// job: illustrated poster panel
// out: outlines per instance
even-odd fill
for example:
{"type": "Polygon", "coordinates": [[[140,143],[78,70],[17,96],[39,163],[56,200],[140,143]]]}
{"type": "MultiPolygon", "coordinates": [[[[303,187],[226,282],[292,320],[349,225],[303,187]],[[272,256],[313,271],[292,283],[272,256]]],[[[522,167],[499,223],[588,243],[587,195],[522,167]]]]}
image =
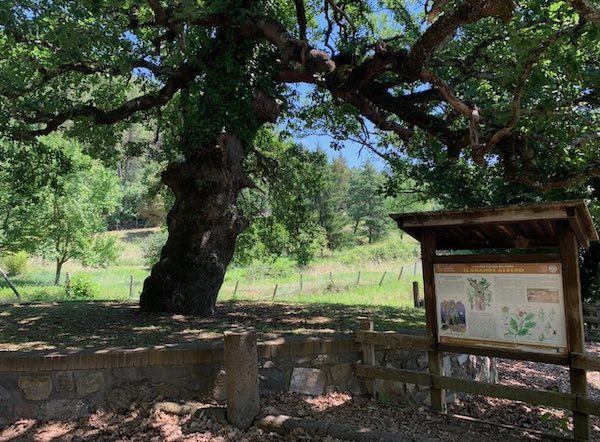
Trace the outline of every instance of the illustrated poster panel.
{"type": "Polygon", "coordinates": [[[567,353],[566,325],[561,268],[560,263],[516,263],[468,264],[434,264],[434,270],[438,325],[438,335],[440,342],[459,343],[492,347],[501,347],[548,353],[567,353]]]}

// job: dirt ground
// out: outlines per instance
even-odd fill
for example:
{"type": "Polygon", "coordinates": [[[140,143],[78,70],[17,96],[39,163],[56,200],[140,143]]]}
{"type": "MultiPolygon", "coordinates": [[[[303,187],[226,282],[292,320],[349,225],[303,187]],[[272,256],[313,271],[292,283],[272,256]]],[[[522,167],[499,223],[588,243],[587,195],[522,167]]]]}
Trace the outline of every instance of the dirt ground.
{"type": "MultiPolygon", "coordinates": [[[[466,397],[449,406],[447,415],[438,414],[425,407],[384,402],[362,396],[358,397],[343,393],[334,393],[317,397],[288,393],[269,393],[261,395],[261,412],[267,414],[280,414],[323,421],[354,428],[398,433],[399,440],[431,442],[438,441],[458,442],[540,440],[551,440],[537,432],[549,433],[558,436],[568,436],[572,427],[568,412],[506,400],[476,397],[466,397]],[[531,431],[503,428],[492,423],[521,427],[531,431]],[[486,423],[454,416],[456,414],[482,420],[486,423]]],[[[284,436],[253,427],[246,431],[240,431],[228,425],[222,418],[213,416],[203,411],[205,407],[224,407],[212,401],[194,397],[185,402],[201,408],[195,413],[181,416],[157,410],[155,405],[169,398],[158,397],[141,403],[126,404],[119,410],[100,410],[75,421],[58,421],[20,420],[0,430],[0,441],[124,441],[201,441],[224,442],[301,441],[322,441],[333,442],[340,439],[310,435],[298,429],[284,436]]],[[[558,391],[568,391],[568,373],[566,368],[545,364],[498,359],[497,363],[501,384],[523,386],[558,391]]],[[[600,373],[589,373],[590,397],[600,399],[600,373]]],[[[592,418],[592,440],[600,442],[600,419],[592,418]]],[[[600,344],[590,344],[588,351],[600,355],[600,344]]]]}
{"type": "MultiPolygon", "coordinates": [[[[126,347],[163,343],[179,343],[218,335],[233,324],[255,325],[263,324],[259,332],[265,337],[283,333],[324,334],[353,331],[356,317],[366,312],[359,307],[336,309],[332,306],[316,307],[263,304],[244,306],[238,304],[221,306],[215,317],[208,319],[197,319],[173,316],[142,316],[134,305],[115,303],[75,303],[65,308],[51,304],[49,309],[36,306],[0,307],[0,351],[84,350],[102,347],[126,347]]],[[[506,400],[476,397],[463,397],[449,407],[448,414],[442,415],[423,407],[337,393],[316,397],[287,393],[271,393],[261,395],[261,411],[267,414],[280,414],[328,422],[353,428],[398,433],[398,440],[431,442],[435,441],[464,442],[488,440],[493,441],[548,440],[541,432],[568,437],[572,426],[568,412],[506,400]],[[522,427],[531,431],[505,428],[494,424],[522,427]]],[[[191,397],[184,399],[200,408],[196,413],[181,416],[157,410],[155,405],[167,400],[183,400],[179,398],[156,397],[139,403],[123,404],[122,409],[98,410],[88,416],[72,421],[19,420],[0,430],[0,441],[206,441],[217,442],[302,441],[337,441],[330,437],[315,436],[298,429],[283,436],[254,427],[245,432],[228,425],[222,418],[208,413],[208,407],[223,406],[207,399],[191,397]]],[[[500,384],[531,387],[554,391],[568,392],[568,370],[564,367],[528,362],[497,359],[500,384]]],[[[410,310],[403,312],[384,310],[379,311],[380,329],[392,329],[420,323],[419,311],[410,310]]],[[[600,400],[600,372],[588,373],[590,397],[600,400]]],[[[600,442],[600,419],[592,418],[592,440],[600,442]]],[[[588,352],[600,356],[600,343],[588,343],[588,352]]]]}

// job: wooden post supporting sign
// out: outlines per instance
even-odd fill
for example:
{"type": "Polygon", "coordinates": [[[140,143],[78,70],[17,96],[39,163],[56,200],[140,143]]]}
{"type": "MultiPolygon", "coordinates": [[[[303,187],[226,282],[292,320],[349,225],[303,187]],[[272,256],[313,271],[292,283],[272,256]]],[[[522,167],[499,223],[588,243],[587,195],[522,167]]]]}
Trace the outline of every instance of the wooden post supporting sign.
{"type": "MultiPolygon", "coordinates": [[[[566,228],[562,235],[560,245],[560,251],[563,277],[566,317],[567,336],[569,352],[585,353],[585,347],[582,304],[580,292],[579,263],[579,254],[577,238],[571,228],[566,228]]],[[[571,360],[570,372],[571,393],[579,397],[587,398],[588,391],[586,369],[574,368],[571,360]]],[[[574,433],[575,440],[590,440],[590,415],[580,411],[573,411],[574,433]]]]}
{"type": "MultiPolygon", "coordinates": [[[[428,231],[424,233],[421,243],[421,250],[423,271],[424,291],[424,297],[426,309],[426,325],[428,334],[434,338],[436,345],[438,341],[437,330],[437,321],[435,295],[434,278],[433,263],[436,251],[436,244],[434,232],[428,231]]],[[[428,351],[429,369],[430,374],[436,376],[443,376],[443,353],[437,349],[437,344],[436,349],[428,351]]],[[[430,389],[431,407],[438,411],[446,412],[445,390],[432,387],[430,389]]]]}

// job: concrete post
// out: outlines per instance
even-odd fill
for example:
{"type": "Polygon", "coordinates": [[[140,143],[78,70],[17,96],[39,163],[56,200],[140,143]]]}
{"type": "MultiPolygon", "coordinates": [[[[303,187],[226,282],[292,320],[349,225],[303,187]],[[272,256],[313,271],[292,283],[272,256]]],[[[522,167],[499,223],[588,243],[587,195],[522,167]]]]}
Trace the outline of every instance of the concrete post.
{"type": "Polygon", "coordinates": [[[224,341],[224,358],[226,377],[227,419],[229,423],[238,428],[243,429],[249,428],[258,414],[259,409],[258,366],[256,334],[254,330],[245,330],[225,332],[224,341]]]}

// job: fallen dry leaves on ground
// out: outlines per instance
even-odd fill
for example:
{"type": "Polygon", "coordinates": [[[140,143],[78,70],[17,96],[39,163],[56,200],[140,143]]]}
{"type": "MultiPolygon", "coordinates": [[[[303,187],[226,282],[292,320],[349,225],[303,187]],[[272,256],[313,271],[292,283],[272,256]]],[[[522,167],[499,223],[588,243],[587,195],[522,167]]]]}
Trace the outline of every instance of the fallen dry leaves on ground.
{"type": "MultiPolygon", "coordinates": [[[[450,407],[447,415],[438,414],[425,407],[382,403],[368,397],[337,393],[314,397],[284,392],[265,393],[261,397],[261,411],[266,414],[281,414],[324,421],[351,427],[400,433],[402,441],[445,442],[547,440],[542,435],[452,417],[453,412],[493,422],[566,436],[570,425],[567,412],[500,399],[473,397],[463,398],[450,407]]],[[[212,401],[200,400],[192,402],[201,408],[193,415],[180,416],[155,410],[153,405],[157,400],[131,404],[128,409],[117,412],[99,410],[88,416],[72,422],[45,422],[33,420],[20,420],[0,431],[0,441],[33,441],[38,442],[61,441],[77,442],[90,441],[128,441],[132,442],[155,441],[265,442],[276,441],[286,442],[297,441],[334,442],[338,439],[309,435],[300,430],[284,435],[266,432],[256,427],[243,431],[231,427],[221,418],[204,411],[209,407],[222,406],[212,401]]],[[[499,359],[498,364],[500,382],[507,385],[524,386],[561,391],[568,389],[568,371],[564,368],[545,364],[499,359]]],[[[589,376],[590,397],[600,398],[600,373],[589,376]]],[[[593,418],[592,440],[600,441],[600,419],[593,418]]],[[[600,344],[590,344],[589,352],[600,353],[600,344]]]]}

